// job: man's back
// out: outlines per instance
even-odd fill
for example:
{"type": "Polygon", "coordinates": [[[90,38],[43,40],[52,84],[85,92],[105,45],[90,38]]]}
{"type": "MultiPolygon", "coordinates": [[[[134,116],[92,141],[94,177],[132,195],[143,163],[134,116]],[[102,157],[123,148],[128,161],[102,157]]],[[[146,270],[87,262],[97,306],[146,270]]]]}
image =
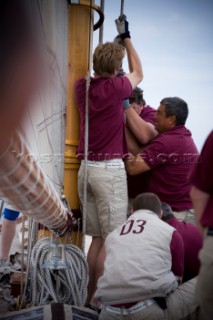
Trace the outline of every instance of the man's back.
{"type": "MultiPolygon", "coordinates": [[[[89,94],[89,160],[95,160],[99,161],[103,160],[107,160],[115,158],[121,158],[128,152],[124,132],[124,118],[122,100],[131,93],[132,89],[131,84],[126,77],[109,78],[100,77],[98,78],[91,78],[89,94]]],[[[81,125],[80,140],[78,148],[78,156],[80,159],[84,159],[84,127],[86,96],[85,98],[86,83],[85,79],[79,79],[76,84],[76,97],[81,118],[81,125]]]]}
{"type": "Polygon", "coordinates": [[[139,210],[129,217],[126,223],[112,232],[106,239],[106,255],[104,275],[99,279],[96,297],[110,304],[125,303],[138,301],[149,298],[163,296],[175,289],[177,286],[177,281],[172,270],[172,264],[175,258],[171,256],[171,241],[175,240],[177,247],[176,253],[179,258],[175,266],[176,270],[182,270],[182,240],[175,230],[160,220],[157,215],[147,210],[139,210]],[[178,237],[174,238],[174,232],[178,237]]]}

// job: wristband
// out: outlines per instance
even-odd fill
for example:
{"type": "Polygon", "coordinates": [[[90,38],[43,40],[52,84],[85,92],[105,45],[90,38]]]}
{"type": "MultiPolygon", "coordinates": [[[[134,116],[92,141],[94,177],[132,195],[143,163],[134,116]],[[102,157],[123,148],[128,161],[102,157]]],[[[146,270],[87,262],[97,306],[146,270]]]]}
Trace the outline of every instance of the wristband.
{"type": "Polygon", "coordinates": [[[128,32],[121,34],[120,33],[120,37],[123,41],[125,38],[131,38],[129,30],[128,32]]]}
{"type": "Polygon", "coordinates": [[[123,110],[125,111],[131,107],[130,102],[129,104],[129,99],[125,99],[123,102],[123,110]]]}

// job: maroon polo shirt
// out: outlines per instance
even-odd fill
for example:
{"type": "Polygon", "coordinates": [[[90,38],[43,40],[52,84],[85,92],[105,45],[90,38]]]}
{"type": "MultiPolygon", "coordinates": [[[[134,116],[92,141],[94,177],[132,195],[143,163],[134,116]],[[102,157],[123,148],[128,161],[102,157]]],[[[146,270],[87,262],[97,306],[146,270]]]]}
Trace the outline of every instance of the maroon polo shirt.
{"type": "Polygon", "coordinates": [[[167,222],[170,226],[174,227],[179,234],[180,234],[183,240],[184,248],[184,274],[183,281],[187,281],[197,276],[199,272],[200,264],[198,257],[199,252],[202,247],[203,241],[203,239],[199,230],[198,227],[190,223],[179,221],[175,218],[170,218],[167,222]]]}
{"type": "Polygon", "coordinates": [[[193,185],[202,191],[208,193],[210,197],[206,207],[202,215],[200,222],[202,226],[207,227],[213,228],[213,130],[207,138],[202,149],[200,156],[191,173],[189,179],[193,185]]]}
{"type": "MultiPolygon", "coordinates": [[[[98,77],[100,78],[91,78],[89,93],[89,154],[88,159],[90,160],[99,161],[116,158],[124,158],[128,153],[127,145],[125,136],[124,125],[123,100],[132,94],[132,87],[128,78],[124,76],[120,77],[106,78],[98,77]]],[[[80,160],[84,158],[84,143],[85,121],[86,89],[86,80],[82,78],[76,82],[75,91],[76,99],[80,114],[80,139],[77,152],[77,156],[80,160]]]]}
{"type": "Polygon", "coordinates": [[[141,112],[139,116],[145,121],[150,123],[154,125],[156,124],[156,121],[154,119],[155,113],[156,115],[157,110],[148,105],[144,107],[141,112]]]}
{"type": "MultiPolygon", "coordinates": [[[[145,192],[147,192],[148,184],[150,173],[149,171],[138,175],[134,176],[127,174],[128,192],[128,193],[129,198],[134,198],[139,194],[145,192]]],[[[155,115],[157,111],[153,108],[151,106],[147,105],[142,110],[139,116],[145,121],[154,125],[155,125],[156,121],[154,119],[154,115],[155,115]]]]}
{"type": "Polygon", "coordinates": [[[142,157],[147,164],[151,168],[148,191],[158,195],[161,201],[168,203],[174,211],[180,211],[192,208],[192,203],[189,194],[191,187],[191,185],[188,179],[188,175],[193,165],[197,160],[198,156],[198,152],[191,135],[191,132],[182,125],[179,125],[165,132],[160,134],[154,139],[150,143],[147,147],[141,154],[142,157]]]}

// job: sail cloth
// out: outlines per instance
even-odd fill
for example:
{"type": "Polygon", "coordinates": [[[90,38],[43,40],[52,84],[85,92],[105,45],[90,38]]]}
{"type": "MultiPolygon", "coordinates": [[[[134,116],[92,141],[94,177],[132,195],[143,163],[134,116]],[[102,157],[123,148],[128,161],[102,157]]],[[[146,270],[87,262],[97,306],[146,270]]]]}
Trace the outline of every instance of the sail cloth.
{"type": "Polygon", "coordinates": [[[17,132],[12,135],[9,145],[0,156],[0,198],[4,200],[25,215],[34,219],[50,229],[59,229],[61,230],[65,228],[68,222],[68,218],[67,211],[60,199],[56,191],[51,182],[31,154],[26,142],[25,138],[21,132],[17,132]]]}

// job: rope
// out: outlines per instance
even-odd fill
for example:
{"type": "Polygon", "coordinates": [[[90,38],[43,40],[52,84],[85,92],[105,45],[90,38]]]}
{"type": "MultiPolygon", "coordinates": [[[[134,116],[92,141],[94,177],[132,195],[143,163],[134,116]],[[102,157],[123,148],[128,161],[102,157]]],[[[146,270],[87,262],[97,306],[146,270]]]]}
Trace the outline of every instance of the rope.
{"type": "Polygon", "coordinates": [[[24,215],[22,215],[22,239],[21,256],[21,280],[20,297],[21,301],[19,310],[21,309],[23,300],[24,300],[24,287],[23,283],[24,277],[24,242],[25,226],[25,222],[24,215]]]}
{"type": "Polygon", "coordinates": [[[121,4],[120,13],[120,18],[122,18],[124,14],[124,0],[121,0],[121,4]]]}
{"type": "Polygon", "coordinates": [[[50,238],[44,238],[37,242],[32,251],[30,263],[30,279],[31,277],[30,286],[31,297],[30,306],[39,306],[51,303],[51,302],[58,303],[64,303],[72,305],[83,306],[85,305],[87,295],[88,273],[88,268],[87,263],[81,250],[76,245],[64,244],[65,250],[66,261],[69,266],[69,269],[59,270],[56,271],[43,268],[44,261],[48,259],[49,246],[51,242],[50,238]]]}
{"type": "MultiPolygon", "coordinates": [[[[87,178],[88,169],[87,171],[88,165],[88,154],[89,134],[89,98],[90,78],[90,48],[88,51],[88,70],[86,78],[86,92],[85,113],[85,123],[84,144],[84,162],[85,160],[84,167],[84,186],[83,191],[84,189],[83,198],[83,213],[82,226],[83,224],[82,231],[82,249],[85,254],[86,231],[86,224],[87,204],[87,184],[88,176],[87,178]]],[[[90,0],[90,15],[89,36],[89,49],[91,45],[91,26],[92,12],[91,8],[92,0],[90,0]]]]}
{"type": "MultiPolygon", "coordinates": [[[[103,23],[100,27],[99,34],[99,44],[102,44],[103,42],[103,29],[104,25],[103,23]]],[[[105,1],[103,0],[101,0],[101,4],[100,7],[102,12],[104,13],[104,5],[105,1]]]]}
{"type": "Polygon", "coordinates": [[[22,309],[27,293],[27,291],[30,281],[30,260],[32,248],[33,248],[35,244],[38,240],[38,224],[35,220],[31,219],[28,219],[28,225],[29,223],[28,232],[28,237],[27,256],[27,264],[26,269],[25,286],[23,292],[23,293],[21,296],[20,308],[18,309],[22,309]]]}

